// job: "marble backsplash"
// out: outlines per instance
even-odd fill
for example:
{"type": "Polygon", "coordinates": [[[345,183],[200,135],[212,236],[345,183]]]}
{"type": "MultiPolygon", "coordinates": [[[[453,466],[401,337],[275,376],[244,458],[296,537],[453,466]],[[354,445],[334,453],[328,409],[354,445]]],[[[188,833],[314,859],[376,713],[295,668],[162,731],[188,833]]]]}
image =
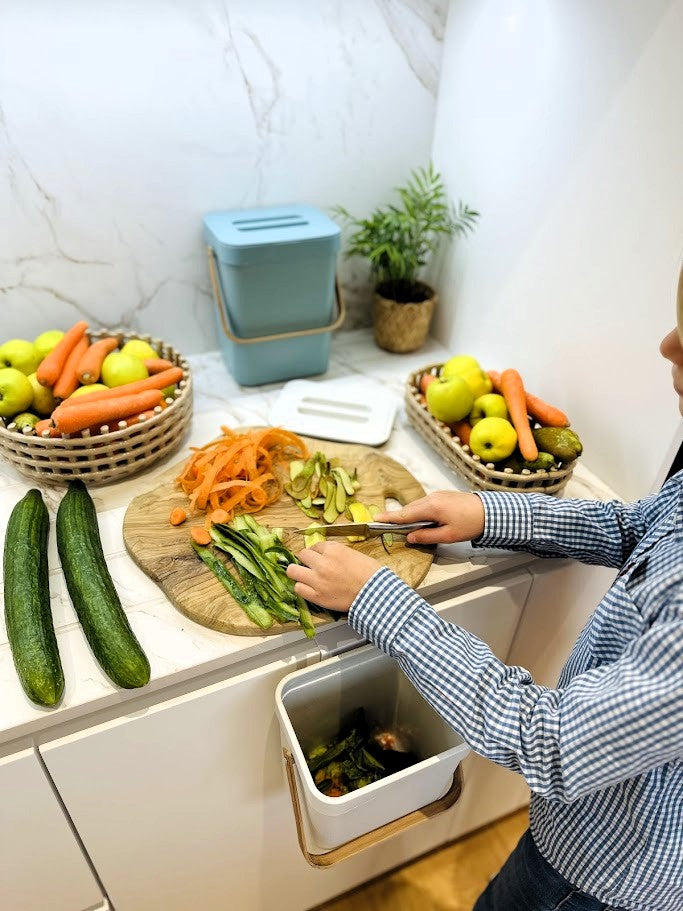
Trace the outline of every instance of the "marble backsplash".
{"type": "MultiPolygon", "coordinates": [[[[0,14],[0,337],[32,337],[48,328],[62,328],[83,317],[95,324],[135,330],[166,338],[188,354],[216,348],[216,332],[201,231],[202,215],[209,210],[304,202],[328,209],[339,203],[360,216],[386,200],[391,188],[430,156],[447,0],[300,0],[284,6],[276,0],[146,0],[103,0],[99,3],[4,0],[0,14]]],[[[340,259],[339,268],[349,307],[347,329],[370,323],[369,281],[365,263],[340,259]]]]}

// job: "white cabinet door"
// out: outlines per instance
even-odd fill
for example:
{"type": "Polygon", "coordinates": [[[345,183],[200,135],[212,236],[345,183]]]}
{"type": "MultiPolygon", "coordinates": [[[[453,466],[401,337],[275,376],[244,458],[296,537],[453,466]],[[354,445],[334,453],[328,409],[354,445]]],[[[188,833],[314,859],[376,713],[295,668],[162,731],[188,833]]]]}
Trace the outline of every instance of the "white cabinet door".
{"type": "MultiPolygon", "coordinates": [[[[279,728],[274,709],[274,691],[281,677],[315,658],[308,649],[255,670],[43,746],[40,750],[116,911],[229,911],[303,911],[451,839],[453,824],[452,810],[324,872],[307,866],[298,847],[290,799],[284,780],[279,728]]],[[[530,577],[519,576],[499,586],[488,586],[438,607],[488,639],[504,658],[523,606],[530,577]]]]}
{"type": "Polygon", "coordinates": [[[79,911],[104,907],[103,895],[34,750],[29,749],[0,759],[0,907],[5,911],[79,911]]]}

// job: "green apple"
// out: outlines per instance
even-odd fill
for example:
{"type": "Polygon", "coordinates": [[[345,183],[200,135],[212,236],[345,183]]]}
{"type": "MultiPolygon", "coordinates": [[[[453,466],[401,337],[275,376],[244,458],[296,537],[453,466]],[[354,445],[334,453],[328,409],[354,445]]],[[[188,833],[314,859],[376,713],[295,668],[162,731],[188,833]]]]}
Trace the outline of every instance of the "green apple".
{"type": "Polygon", "coordinates": [[[39,422],[40,418],[35,414],[28,412],[23,412],[14,417],[13,420],[19,430],[23,430],[24,427],[28,427],[33,428],[39,422]]]}
{"type": "Polygon", "coordinates": [[[440,376],[445,377],[459,376],[466,380],[475,399],[492,391],[492,383],[476,359],[468,355],[458,355],[445,362],[441,369],[440,376]]]}
{"type": "Polygon", "coordinates": [[[0,417],[8,418],[29,408],[33,398],[33,388],[26,375],[18,369],[5,367],[0,369],[0,417]]]}
{"type": "Polygon", "coordinates": [[[77,388],[69,397],[70,398],[76,397],[93,392],[107,390],[110,388],[102,383],[94,383],[87,385],[83,385],[77,388]]]}
{"type": "Polygon", "coordinates": [[[64,332],[57,330],[49,330],[39,335],[34,341],[33,344],[41,361],[47,356],[64,336],[64,332]]]}
{"type": "Polygon", "coordinates": [[[13,368],[18,370],[27,375],[36,371],[41,359],[38,354],[32,342],[22,339],[13,339],[4,343],[0,348],[0,368],[13,368]]]}
{"type": "Polygon", "coordinates": [[[498,417],[507,420],[509,416],[504,397],[495,393],[487,393],[475,399],[469,419],[473,426],[485,417],[498,417]]]}
{"type": "Polygon", "coordinates": [[[50,415],[57,406],[57,401],[53,395],[51,388],[42,386],[38,381],[36,372],[27,376],[33,390],[33,395],[32,408],[39,414],[45,416],[50,415]]]}
{"type": "Polygon", "coordinates": [[[122,352],[113,352],[106,356],[102,364],[101,375],[102,382],[108,387],[115,387],[146,378],[150,375],[141,358],[122,352]]]}
{"type": "Polygon", "coordinates": [[[440,375],[447,378],[456,375],[460,375],[472,370],[477,370],[481,371],[481,367],[479,363],[474,357],[467,355],[457,355],[445,362],[441,370],[440,375]]]}
{"type": "Polygon", "coordinates": [[[517,444],[517,433],[510,422],[500,417],[485,417],[472,428],[469,444],[471,451],[486,463],[490,462],[494,463],[505,459],[511,455],[517,444]]]}
{"type": "Polygon", "coordinates": [[[474,368],[467,371],[463,371],[460,375],[469,385],[475,400],[480,397],[491,392],[493,387],[490,378],[479,368],[474,368]]]}
{"type": "Polygon", "coordinates": [[[436,419],[448,424],[461,420],[469,414],[473,403],[473,395],[468,385],[461,377],[453,376],[449,378],[440,378],[428,385],[426,393],[427,408],[436,419]]]}
{"type": "Polygon", "coordinates": [[[146,359],[157,358],[159,353],[148,343],[139,339],[132,339],[125,343],[121,349],[121,353],[135,357],[142,360],[146,359]]]}

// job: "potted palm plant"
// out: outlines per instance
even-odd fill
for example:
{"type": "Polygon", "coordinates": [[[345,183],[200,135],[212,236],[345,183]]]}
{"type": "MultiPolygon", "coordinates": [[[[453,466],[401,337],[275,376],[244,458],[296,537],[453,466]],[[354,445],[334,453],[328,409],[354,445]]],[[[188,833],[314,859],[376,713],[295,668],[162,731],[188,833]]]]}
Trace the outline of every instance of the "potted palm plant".
{"type": "Polygon", "coordinates": [[[418,277],[422,268],[437,248],[442,237],[463,234],[472,231],[480,214],[461,202],[456,209],[448,200],[441,177],[430,162],[429,168],[415,168],[405,186],[396,188],[401,203],[376,209],[368,219],[356,219],[342,206],[334,211],[354,228],[346,253],[347,257],[359,255],[368,259],[375,284],[373,319],[375,338],[379,346],[392,352],[405,352],[417,350],[426,339],[437,298],[435,291],[418,277]]]}

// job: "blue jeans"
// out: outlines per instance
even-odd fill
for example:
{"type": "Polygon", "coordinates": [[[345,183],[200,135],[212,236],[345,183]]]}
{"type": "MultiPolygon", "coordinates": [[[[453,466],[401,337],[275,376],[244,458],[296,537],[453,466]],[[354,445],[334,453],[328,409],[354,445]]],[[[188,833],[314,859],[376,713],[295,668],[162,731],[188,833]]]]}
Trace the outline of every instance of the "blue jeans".
{"type": "Polygon", "coordinates": [[[528,829],[502,868],[476,902],[473,911],[604,911],[608,906],[575,888],[548,863],[535,846],[528,829]]]}

